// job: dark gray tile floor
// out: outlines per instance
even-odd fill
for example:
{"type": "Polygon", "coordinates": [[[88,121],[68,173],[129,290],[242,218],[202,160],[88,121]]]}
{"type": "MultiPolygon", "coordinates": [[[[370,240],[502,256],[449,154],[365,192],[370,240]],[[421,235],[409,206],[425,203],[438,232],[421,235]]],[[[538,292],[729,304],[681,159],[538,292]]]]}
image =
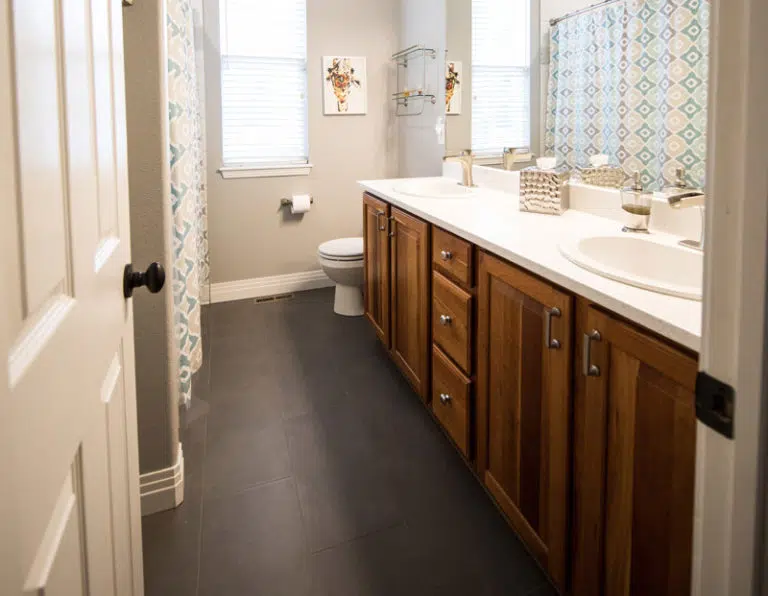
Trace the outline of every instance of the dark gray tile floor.
{"type": "Polygon", "coordinates": [[[206,355],[203,369],[196,375],[193,405],[183,416],[186,491],[185,502],[176,510],[143,518],[146,596],[409,596],[548,596],[556,593],[389,359],[364,318],[345,318],[333,314],[331,289],[297,294],[291,301],[258,304],[248,301],[212,305],[204,310],[206,355]]]}

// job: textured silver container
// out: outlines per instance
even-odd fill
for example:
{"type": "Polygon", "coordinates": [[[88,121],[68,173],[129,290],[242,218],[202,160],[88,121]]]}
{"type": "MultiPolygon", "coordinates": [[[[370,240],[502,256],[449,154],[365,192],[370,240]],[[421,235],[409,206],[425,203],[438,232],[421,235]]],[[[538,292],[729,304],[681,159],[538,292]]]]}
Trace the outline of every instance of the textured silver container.
{"type": "Polygon", "coordinates": [[[622,188],[626,180],[626,175],[623,169],[617,166],[602,166],[598,167],[591,167],[580,169],[579,174],[583,183],[601,187],[616,188],[622,188]]]}
{"type": "Polygon", "coordinates": [[[552,170],[541,170],[536,167],[530,167],[520,171],[520,210],[524,211],[547,214],[560,215],[569,208],[568,183],[570,172],[567,168],[563,167],[552,170]]]}

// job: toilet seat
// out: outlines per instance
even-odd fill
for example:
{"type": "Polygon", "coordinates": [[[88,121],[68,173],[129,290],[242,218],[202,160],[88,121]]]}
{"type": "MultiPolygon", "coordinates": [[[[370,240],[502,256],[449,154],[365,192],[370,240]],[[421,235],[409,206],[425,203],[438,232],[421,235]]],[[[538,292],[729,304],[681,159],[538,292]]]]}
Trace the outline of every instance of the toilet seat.
{"type": "Polygon", "coordinates": [[[364,246],[362,237],[357,237],[353,238],[341,238],[325,242],[318,247],[318,255],[323,259],[336,262],[351,262],[363,260],[364,246]]]}

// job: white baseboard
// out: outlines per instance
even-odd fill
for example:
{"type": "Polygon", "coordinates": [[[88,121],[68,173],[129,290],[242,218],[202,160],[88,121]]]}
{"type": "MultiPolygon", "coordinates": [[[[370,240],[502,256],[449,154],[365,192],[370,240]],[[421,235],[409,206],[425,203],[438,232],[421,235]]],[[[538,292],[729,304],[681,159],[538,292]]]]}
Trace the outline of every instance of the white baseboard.
{"type": "Polygon", "coordinates": [[[229,282],[215,283],[210,286],[210,292],[204,291],[202,297],[202,303],[207,304],[266,297],[295,292],[330,287],[334,284],[321,269],[313,271],[275,276],[247,279],[229,282]]]}
{"type": "Polygon", "coordinates": [[[176,463],[168,468],[142,474],[140,478],[141,513],[144,516],[178,507],[183,502],[184,494],[184,462],[181,442],[178,447],[178,454],[176,463]]]}

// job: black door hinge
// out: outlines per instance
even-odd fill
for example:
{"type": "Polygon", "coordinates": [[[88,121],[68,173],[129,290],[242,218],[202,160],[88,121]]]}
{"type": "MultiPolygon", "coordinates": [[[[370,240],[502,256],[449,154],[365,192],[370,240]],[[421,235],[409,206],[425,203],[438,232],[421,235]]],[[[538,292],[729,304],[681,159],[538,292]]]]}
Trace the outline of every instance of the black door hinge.
{"type": "Polygon", "coordinates": [[[730,386],[704,372],[698,372],[696,384],[696,416],[701,422],[727,438],[733,438],[734,430],[735,390],[730,386]]]}

